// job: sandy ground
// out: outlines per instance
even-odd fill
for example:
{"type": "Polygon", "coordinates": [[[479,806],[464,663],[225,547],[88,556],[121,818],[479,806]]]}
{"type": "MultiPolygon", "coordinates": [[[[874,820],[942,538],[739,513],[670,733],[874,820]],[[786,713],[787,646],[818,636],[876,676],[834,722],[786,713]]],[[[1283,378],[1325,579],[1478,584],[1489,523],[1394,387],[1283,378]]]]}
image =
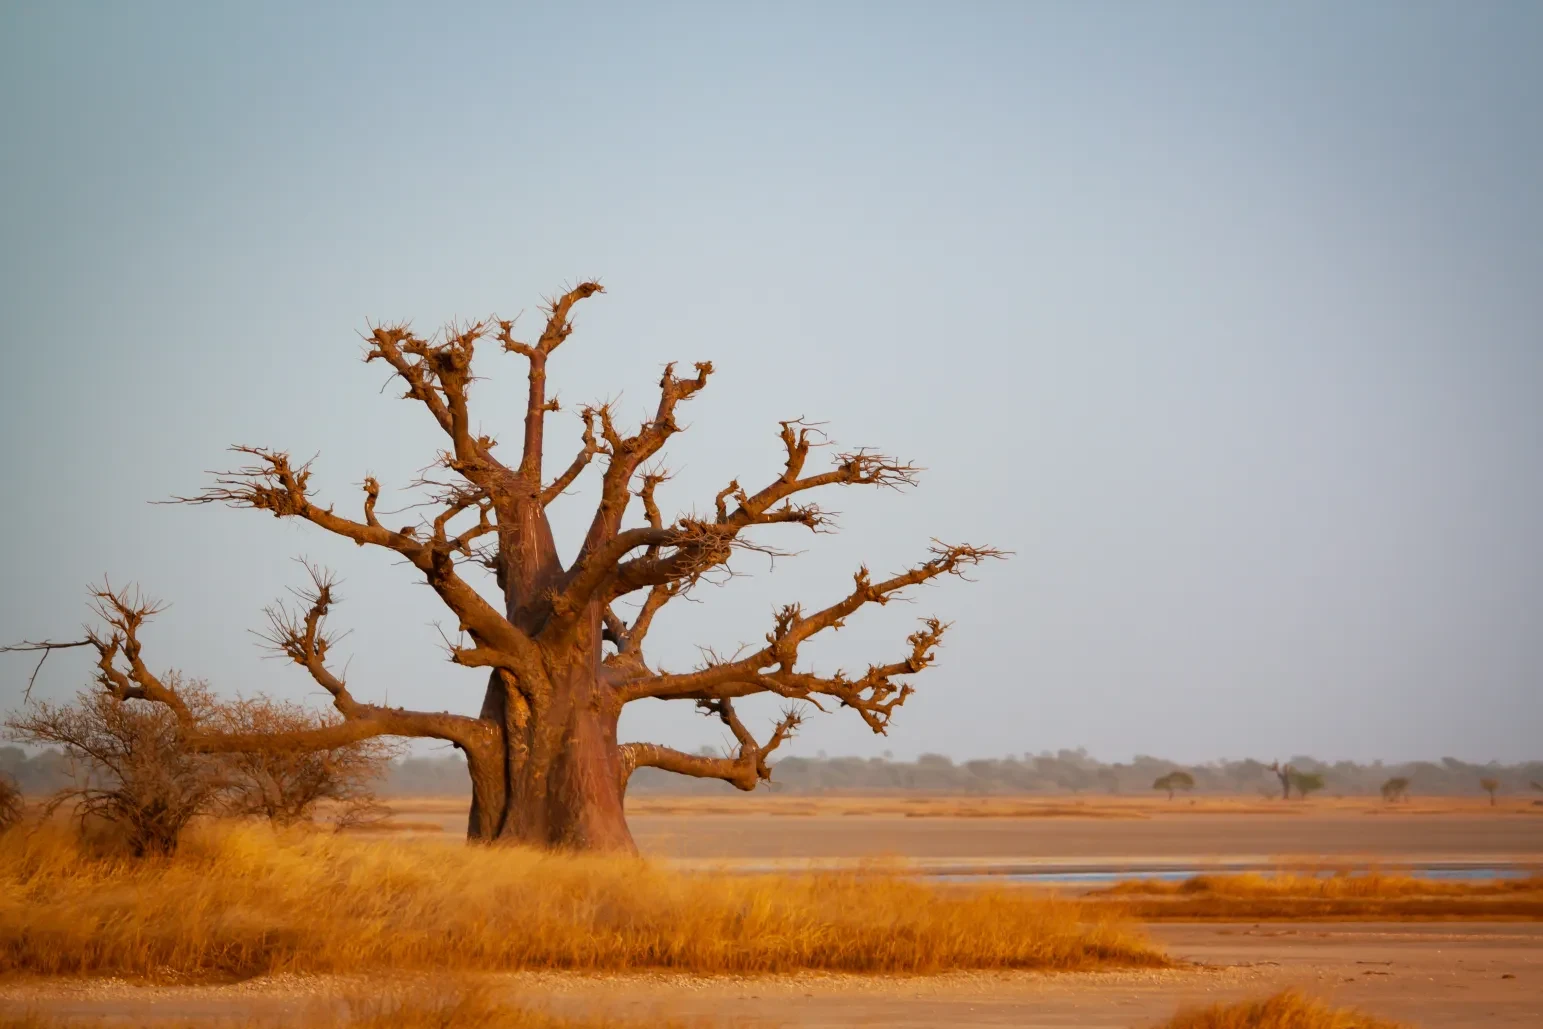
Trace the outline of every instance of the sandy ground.
{"type": "MultiPolygon", "coordinates": [[[[930,863],[1060,864],[1093,868],[1150,862],[1212,864],[1225,861],[1372,861],[1408,863],[1454,861],[1536,864],[1543,861],[1543,807],[1519,802],[1492,808],[1485,803],[1460,800],[1391,806],[1363,799],[1263,803],[1249,799],[1208,798],[1194,802],[1115,798],[1079,801],[1033,798],[683,798],[647,797],[629,802],[629,821],[641,849],[650,856],[700,861],[763,862],[896,857],[930,863]]],[[[448,841],[465,832],[465,801],[446,798],[391,801],[400,822],[438,827],[448,841]]]]}
{"type": "MultiPolygon", "coordinates": [[[[1428,1029],[1543,1025],[1543,924],[1374,924],[1329,925],[1163,926],[1152,930],[1176,958],[1197,962],[1199,967],[1173,970],[1072,974],[984,973],[912,978],[805,975],[759,978],[702,978],[657,974],[617,977],[588,977],[546,973],[502,976],[491,981],[502,996],[566,1012],[607,1012],[622,1016],[673,1015],[716,1025],[814,1027],[880,1026],[910,1029],[957,1026],[1074,1027],[1093,1029],[1150,1025],[1183,1005],[1262,995],[1289,986],[1428,1029]]],[[[134,1024],[157,1018],[232,1019],[255,1015],[282,1021],[319,999],[361,985],[340,980],[285,978],[225,986],[150,988],[112,982],[12,984],[0,987],[0,1013],[30,1010],[134,1024]]]]}

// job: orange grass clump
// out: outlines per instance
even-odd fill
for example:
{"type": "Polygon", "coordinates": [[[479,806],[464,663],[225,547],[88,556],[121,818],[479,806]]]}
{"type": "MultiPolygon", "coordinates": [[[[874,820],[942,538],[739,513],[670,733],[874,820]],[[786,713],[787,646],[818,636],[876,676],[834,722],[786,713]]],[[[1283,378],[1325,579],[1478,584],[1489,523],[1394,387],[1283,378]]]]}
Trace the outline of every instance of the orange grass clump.
{"type": "Polygon", "coordinates": [[[1132,880],[1087,893],[1093,902],[1111,901],[1131,916],[1144,919],[1189,919],[1342,918],[1347,917],[1533,919],[1543,916],[1543,875],[1469,882],[1426,879],[1375,872],[1359,874],[1342,871],[1327,875],[1291,874],[1262,875],[1257,873],[1200,875],[1182,881],[1132,880]]]}
{"type": "Polygon", "coordinates": [[[1184,1009],[1155,1029],[1403,1029],[1399,1024],[1371,1016],[1350,1008],[1334,1008],[1309,998],[1294,990],[1283,992],[1262,1000],[1217,1004],[1202,1008],[1184,1009]]]}
{"type": "Polygon", "coordinates": [[[304,972],[678,969],[702,974],[804,971],[930,973],[950,969],[1074,969],[1166,965],[1163,955],[1115,912],[1031,890],[934,886],[889,871],[748,875],[674,873],[641,860],[410,840],[385,841],[303,832],[279,833],[262,825],[211,824],[192,834],[172,858],[131,860],[94,856],[64,832],[51,828],[0,837],[0,973],[207,976],[304,972]]]}

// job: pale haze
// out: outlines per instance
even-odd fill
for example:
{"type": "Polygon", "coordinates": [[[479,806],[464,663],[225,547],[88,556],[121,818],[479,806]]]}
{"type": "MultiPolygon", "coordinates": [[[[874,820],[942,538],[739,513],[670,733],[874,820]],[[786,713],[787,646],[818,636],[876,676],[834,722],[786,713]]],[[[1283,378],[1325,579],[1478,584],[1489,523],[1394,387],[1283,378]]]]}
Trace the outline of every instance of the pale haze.
{"type": "MultiPolygon", "coordinates": [[[[829,495],[843,533],[764,532],[798,558],[737,560],[742,577],[669,609],[652,636],[652,659],[674,670],[764,636],[778,603],[833,601],[861,562],[890,573],[923,556],[930,537],[1010,548],[1013,558],[858,618],[813,653],[821,670],[898,658],[915,619],[933,613],[955,622],[939,662],[882,739],[849,712],[814,718],[787,753],[995,756],[1081,745],[1097,756],[1524,759],[1543,755],[1543,4],[1366,2],[932,5],[372,5],[7,3],[0,12],[0,311],[4,312],[2,641],[78,634],[89,582],[138,583],[173,606],[144,634],[149,661],[207,679],[219,690],[319,699],[302,669],[263,657],[249,631],[310,558],[338,569],[349,682],[360,698],[475,713],[485,675],[447,664],[434,623],[448,616],[408,568],[313,529],[253,512],[149,504],[205,485],[233,442],[314,454],[321,496],[355,514],[366,473],[399,488],[443,445],[433,424],[359,357],[366,324],[518,314],[536,331],[541,297],[589,275],[605,283],[550,368],[566,410],[546,430],[552,467],[578,448],[578,405],[617,396],[629,422],[645,416],[664,362],[712,360],[718,370],[670,447],[666,510],[705,510],[726,481],[765,482],[779,473],[778,419],[817,419],[841,446],[873,445],[928,469],[916,491],[829,495]]],[[[473,398],[484,428],[514,445],[523,398],[522,361],[487,348],[473,398]]],[[[684,703],[629,706],[621,735],[694,749],[723,734],[684,703]]],[[[91,662],[78,651],[51,657],[35,692],[59,700],[87,682],[91,662]]],[[[594,499],[595,470],[553,513],[568,557],[594,499]]],[[[32,664],[14,655],[0,665],[0,702],[14,708],[32,664]]]]}

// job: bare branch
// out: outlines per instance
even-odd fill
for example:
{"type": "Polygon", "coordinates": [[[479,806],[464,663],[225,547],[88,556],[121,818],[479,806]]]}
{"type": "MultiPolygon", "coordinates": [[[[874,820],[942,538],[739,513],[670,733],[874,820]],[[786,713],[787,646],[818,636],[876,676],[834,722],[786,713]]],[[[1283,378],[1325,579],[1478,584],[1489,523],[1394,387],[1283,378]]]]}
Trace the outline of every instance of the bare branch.
{"type": "Polygon", "coordinates": [[[792,737],[803,720],[802,714],[793,706],[785,710],[766,744],[759,744],[738,718],[728,698],[701,701],[698,706],[705,713],[719,717],[732,732],[737,742],[737,750],[720,758],[687,754],[675,749],[647,743],[629,743],[620,747],[624,781],[638,767],[653,767],[693,777],[722,779],[743,791],[751,791],[761,782],[771,782],[772,774],[768,758],[783,742],[792,737]]]}
{"type": "Polygon", "coordinates": [[[578,302],[604,290],[597,282],[585,281],[547,304],[547,323],[537,343],[533,345],[517,341],[513,335],[513,321],[500,321],[498,337],[505,350],[525,356],[529,362],[527,403],[524,430],[523,450],[519,470],[522,479],[539,487],[542,453],[544,416],[556,406],[547,402],[545,389],[547,357],[574,331],[571,316],[572,309],[578,302]]]}
{"type": "Polygon", "coordinates": [[[197,496],[174,498],[183,503],[226,503],[236,507],[270,511],[277,517],[297,517],[362,545],[375,545],[399,553],[424,574],[425,579],[480,644],[503,654],[506,668],[536,682],[542,677],[540,656],[533,642],[456,574],[454,560],[457,555],[470,556],[470,543],[477,536],[494,530],[482,491],[458,489],[443,498],[449,507],[435,522],[428,539],[420,539],[409,527],[395,533],[380,526],[373,514],[372,478],[366,485],[367,522],[352,521],[313,503],[310,496],[310,462],[295,467],[286,453],[242,445],[231,449],[258,459],[256,464],[216,475],[216,484],[197,496]],[[482,519],[474,530],[451,539],[444,530],[450,516],[477,504],[482,519]]]}
{"type": "Polygon", "coordinates": [[[571,619],[593,598],[597,589],[611,576],[617,563],[636,546],[661,545],[665,540],[644,530],[631,530],[627,540],[619,543],[620,521],[631,498],[630,485],[639,467],[655,455],[668,439],[680,429],[675,417],[677,406],[704,388],[713,370],[711,362],[697,362],[695,378],[685,379],[675,376],[673,363],[666,366],[660,382],[660,398],[654,417],[632,437],[620,437],[607,407],[596,409],[609,455],[600,500],[580,553],[566,575],[567,585],[553,598],[553,610],[560,618],[571,619]]]}
{"type": "Polygon", "coordinates": [[[641,677],[621,687],[625,701],[643,698],[684,698],[704,701],[771,692],[796,701],[829,697],[858,712],[876,733],[884,733],[893,712],[912,693],[911,685],[894,681],[896,677],[914,674],[932,664],[947,625],[933,618],[908,637],[909,652],[901,661],[869,667],[863,675],[852,677],[840,671],[826,677],[796,670],[800,645],[818,632],[840,629],[847,617],[868,603],[882,605],[907,588],[947,575],[963,576],[970,567],[1005,555],[994,548],[935,544],[932,560],[884,581],[874,584],[865,568],[856,573],[853,591],[835,604],[806,616],[798,605],[787,605],[779,611],[766,645],[748,656],[728,661],[711,655],[706,665],[690,673],[641,677]]]}
{"type": "Polygon", "coordinates": [[[547,506],[568,489],[588,465],[596,454],[602,452],[602,447],[595,437],[595,420],[598,412],[591,408],[584,408],[581,413],[585,426],[582,436],[583,447],[568,468],[543,490],[540,499],[543,507],[547,506]]]}
{"type": "MultiPolygon", "coordinates": [[[[304,564],[311,581],[308,587],[293,591],[305,606],[303,613],[278,604],[265,609],[269,629],[258,634],[272,650],[304,667],[315,681],[331,695],[334,707],[345,719],[340,724],[262,738],[239,735],[203,734],[198,741],[201,750],[242,751],[257,749],[318,749],[367,738],[383,735],[440,738],[465,745],[474,744],[493,733],[491,727],[477,719],[443,713],[409,711],[357,702],[349,691],[345,681],[327,666],[326,659],[338,637],[326,631],[326,620],[336,599],[334,576],[318,566],[304,564]]],[[[498,661],[488,660],[485,665],[497,665],[498,661]]]]}
{"type": "Polygon", "coordinates": [[[682,518],[677,524],[681,533],[666,554],[657,549],[629,561],[617,556],[618,566],[608,578],[611,598],[636,590],[686,577],[697,577],[726,563],[735,550],[750,549],[774,554],[781,553],[740,536],[749,527],[776,524],[799,524],[817,532],[828,528],[831,517],[816,504],[793,504],[790,496],[830,485],[868,485],[899,489],[916,483],[919,467],[865,450],[838,454],[835,467],[815,475],[802,475],[809,453],[818,442],[819,430],[800,421],[781,422],[779,435],[785,450],[783,475],[751,496],[734,480],[715,496],[715,521],[682,518]]]}
{"type": "Polygon", "coordinates": [[[408,387],[404,397],[421,401],[452,441],[453,453],[449,466],[476,484],[486,486],[509,479],[509,470],[490,455],[495,442],[488,436],[473,436],[468,408],[468,389],[473,377],[471,369],[476,343],[489,333],[489,323],[477,322],[462,328],[448,326],[434,338],[426,339],[414,335],[406,326],[389,326],[372,329],[365,361],[384,360],[408,387]]]}
{"type": "Polygon", "coordinates": [[[94,645],[93,640],[87,639],[77,641],[59,642],[46,640],[37,642],[27,641],[17,644],[0,647],[0,653],[40,652],[40,656],[29,678],[23,694],[23,704],[30,703],[32,689],[44,663],[53,651],[94,645]]]}

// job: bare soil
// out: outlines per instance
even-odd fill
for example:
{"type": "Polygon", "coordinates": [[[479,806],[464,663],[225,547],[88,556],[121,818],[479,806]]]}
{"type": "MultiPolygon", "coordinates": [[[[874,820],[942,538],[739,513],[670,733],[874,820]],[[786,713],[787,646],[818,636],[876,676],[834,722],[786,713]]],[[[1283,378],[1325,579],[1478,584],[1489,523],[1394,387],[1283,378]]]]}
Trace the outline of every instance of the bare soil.
{"type": "MultiPolygon", "coordinates": [[[[1364,797],[1285,802],[1243,798],[1197,798],[1192,802],[1142,798],[1056,798],[902,797],[641,797],[629,801],[629,821],[640,848],[649,856],[712,863],[771,863],[892,857],[933,865],[1004,862],[1077,866],[1092,869],[1153,862],[1173,863],[1363,861],[1397,863],[1468,861],[1527,864],[1543,863],[1543,806],[1514,801],[1496,807],[1459,797],[1390,806],[1364,797]]],[[[401,798],[390,800],[394,822],[418,830],[437,828],[448,842],[464,834],[467,800],[459,798],[401,798]]]]}

